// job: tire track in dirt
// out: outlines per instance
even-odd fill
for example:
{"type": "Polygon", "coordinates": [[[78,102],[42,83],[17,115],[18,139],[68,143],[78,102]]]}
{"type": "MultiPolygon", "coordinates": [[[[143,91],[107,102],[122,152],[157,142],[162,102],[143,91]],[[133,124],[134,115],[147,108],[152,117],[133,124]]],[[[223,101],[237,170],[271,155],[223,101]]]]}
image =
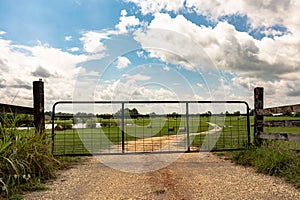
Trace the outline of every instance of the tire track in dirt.
{"type": "MultiPolygon", "coordinates": [[[[140,152],[171,151],[186,151],[187,147],[185,146],[179,146],[177,145],[181,143],[187,138],[187,134],[176,134],[178,135],[173,135],[157,137],[153,137],[140,139],[133,141],[127,141],[125,144],[125,148],[127,152],[140,152]]],[[[194,133],[190,133],[189,135],[191,136],[212,134],[218,132],[222,130],[222,128],[216,124],[208,122],[208,124],[212,127],[210,130],[202,132],[194,133]]]]}

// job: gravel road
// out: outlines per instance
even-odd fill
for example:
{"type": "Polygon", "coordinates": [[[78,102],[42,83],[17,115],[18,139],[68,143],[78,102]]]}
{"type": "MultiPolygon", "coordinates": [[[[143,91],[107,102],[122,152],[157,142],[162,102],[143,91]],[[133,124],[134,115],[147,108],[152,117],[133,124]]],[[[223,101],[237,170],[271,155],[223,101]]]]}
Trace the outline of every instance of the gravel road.
{"type": "MultiPolygon", "coordinates": [[[[210,153],[201,159],[199,152],[180,155],[179,159],[166,167],[158,170],[145,173],[130,173],[117,170],[107,166],[102,163],[95,157],[89,157],[81,164],[75,166],[71,169],[60,171],[57,179],[45,184],[50,190],[26,194],[24,199],[30,200],[41,199],[71,200],[94,199],[197,199],[276,199],[300,199],[300,191],[278,178],[255,173],[253,169],[236,165],[227,160],[222,159],[210,153]]],[[[133,166],[138,162],[130,158],[127,163],[128,167],[133,166]]],[[[147,159],[147,155],[134,155],[139,156],[147,159]]]]}

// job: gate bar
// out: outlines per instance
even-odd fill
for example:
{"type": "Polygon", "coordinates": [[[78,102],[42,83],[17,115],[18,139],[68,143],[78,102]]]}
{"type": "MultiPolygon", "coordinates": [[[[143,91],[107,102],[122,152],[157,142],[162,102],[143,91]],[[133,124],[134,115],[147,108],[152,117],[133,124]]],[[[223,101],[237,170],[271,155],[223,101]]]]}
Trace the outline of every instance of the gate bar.
{"type": "Polygon", "coordinates": [[[188,108],[189,104],[187,101],[186,106],[186,124],[187,138],[187,152],[190,152],[190,140],[189,135],[190,137],[189,132],[189,106],[188,108]]]}
{"type": "Polygon", "coordinates": [[[125,153],[125,140],[124,135],[125,137],[124,126],[124,122],[125,124],[124,119],[124,114],[125,110],[124,112],[125,107],[124,104],[126,103],[122,102],[122,120],[121,118],[122,122],[121,121],[122,125],[121,123],[122,135],[122,153],[125,153]]]}

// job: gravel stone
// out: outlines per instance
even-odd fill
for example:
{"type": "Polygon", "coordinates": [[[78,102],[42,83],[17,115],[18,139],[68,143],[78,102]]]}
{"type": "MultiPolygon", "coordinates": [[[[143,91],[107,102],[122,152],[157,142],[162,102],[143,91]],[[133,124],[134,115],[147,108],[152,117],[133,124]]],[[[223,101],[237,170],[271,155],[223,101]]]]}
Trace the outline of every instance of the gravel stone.
{"type": "Polygon", "coordinates": [[[58,178],[45,184],[49,189],[45,191],[34,192],[24,195],[24,200],[50,199],[60,200],[123,199],[130,199],[134,200],[143,199],[177,199],[181,200],[204,199],[262,199],[266,200],[270,199],[274,200],[291,199],[300,199],[300,191],[296,189],[279,178],[256,173],[252,168],[239,166],[228,160],[225,160],[211,153],[202,158],[197,153],[182,154],[179,159],[166,167],[159,170],[146,173],[129,173],[120,171],[110,168],[103,164],[95,157],[89,157],[81,164],[77,165],[70,169],[64,170],[59,172],[58,178]]]}

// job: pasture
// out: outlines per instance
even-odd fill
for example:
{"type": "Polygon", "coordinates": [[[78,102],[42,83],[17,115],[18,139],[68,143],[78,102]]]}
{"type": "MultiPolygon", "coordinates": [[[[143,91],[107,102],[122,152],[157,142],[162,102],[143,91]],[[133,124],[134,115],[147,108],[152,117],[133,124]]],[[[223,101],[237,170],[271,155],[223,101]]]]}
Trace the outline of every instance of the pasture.
{"type": "MultiPolygon", "coordinates": [[[[136,143],[135,145],[144,145],[149,139],[158,140],[161,144],[161,149],[166,143],[162,140],[171,140],[168,142],[173,142],[177,149],[187,148],[187,130],[189,133],[189,145],[193,151],[201,149],[206,150],[216,150],[223,149],[244,148],[247,144],[247,128],[246,124],[247,120],[244,118],[241,119],[237,116],[212,116],[208,117],[202,116],[193,116],[188,118],[188,123],[185,117],[172,118],[162,117],[150,118],[124,119],[124,137],[125,147],[129,140],[131,144],[136,143]],[[214,127],[208,124],[211,123],[220,128],[218,131],[213,131],[208,134],[203,132],[214,129],[214,127]]],[[[97,119],[97,122],[101,123],[101,128],[87,128],[69,129],[55,132],[53,154],[75,154],[116,153],[121,153],[122,133],[121,119],[97,119]]],[[[51,134],[49,130],[48,134],[51,134]]]]}

